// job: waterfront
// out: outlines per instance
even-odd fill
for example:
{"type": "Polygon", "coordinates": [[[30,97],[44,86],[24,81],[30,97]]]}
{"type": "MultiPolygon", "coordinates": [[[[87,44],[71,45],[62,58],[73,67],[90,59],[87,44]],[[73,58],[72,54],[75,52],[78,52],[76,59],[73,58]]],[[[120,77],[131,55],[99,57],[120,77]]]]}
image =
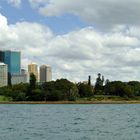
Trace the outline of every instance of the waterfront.
{"type": "Polygon", "coordinates": [[[119,105],[105,104],[93,104],[87,105],[77,104],[79,105],[71,104],[67,104],[63,105],[59,104],[51,105],[53,104],[41,104],[43,105],[35,104],[25,105],[17,104],[0,104],[0,140],[113,140],[111,139],[118,140],[136,140],[140,139],[140,118],[139,120],[140,112],[140,104],[123,104],[119,105]]]}

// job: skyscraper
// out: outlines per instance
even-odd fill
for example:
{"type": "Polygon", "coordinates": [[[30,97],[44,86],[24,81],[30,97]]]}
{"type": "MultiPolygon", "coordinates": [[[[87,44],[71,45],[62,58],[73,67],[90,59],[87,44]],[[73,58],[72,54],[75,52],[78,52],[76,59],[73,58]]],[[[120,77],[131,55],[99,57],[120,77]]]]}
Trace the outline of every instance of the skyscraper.
{"type": "Polygon", "coordinates": [[[2,51],[0,51],[0,62],[4,62],[4,52],[2,51]]]}
{"type": "Polygon", "coordinates": [[[8,82],[8,69],[6,64],[2,63],[0,63],[0,87],[7,86],[8,82]]]}
{"type": "Polygon", "coordinates": [[[48,82],[52,80],[52,71],[50,66],[43,65],[41,66],[40,67],[40,82],[48,82]]]}
{"type": "Polygon", "coordinates": [[[33,63],[32,63],[28,65],[28,72],[29,74],[33,73],[36,77],[37,82],[38,80],[38,68],[37,64],[33,63]]]}
{"type": "Polygon", "coordinates": [[[6,50],[2,50],[1,52],[0,50],[0,61],[3,62],[8,65],[8,73],[13,74],[20,74],[21,62],[21,56],[20,52],[16,51],[12,51],[8,50],[4,51],[6,50]]]}
{"type": "Polygon", "coordinates": [[[21,61],[21,53],[18,51],[4,50],[0,50],[0,61],[6,64],[7,64],[8,70],[8,84],[11,85],[12,83],[11,79],[13,75],[20,75],[21,61]]]}

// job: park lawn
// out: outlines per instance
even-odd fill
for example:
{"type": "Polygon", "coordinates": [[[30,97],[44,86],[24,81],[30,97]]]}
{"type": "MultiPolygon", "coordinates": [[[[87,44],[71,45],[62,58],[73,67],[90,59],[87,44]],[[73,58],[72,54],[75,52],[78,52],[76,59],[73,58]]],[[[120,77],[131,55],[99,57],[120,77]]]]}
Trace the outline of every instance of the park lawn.
{"type": "Polygon", "coordinates": [[[9,97],[3,96],[0,95],[0,102],[4,102],[11,101],[13,100],[9,97]]]}

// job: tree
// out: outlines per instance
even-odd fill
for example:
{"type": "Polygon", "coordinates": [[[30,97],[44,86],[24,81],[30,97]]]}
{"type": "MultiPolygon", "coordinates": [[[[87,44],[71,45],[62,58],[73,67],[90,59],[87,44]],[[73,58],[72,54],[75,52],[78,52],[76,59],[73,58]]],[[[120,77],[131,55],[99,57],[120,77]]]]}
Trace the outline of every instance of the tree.
{"type": "Polygon", "coordinates": [[[91,76],[89,76],[88,79],[88,85],[91,86],[91,76]]]}
{"type": "Polygon", "coordinates": [[[78,84],[79,93],[80,97],[88,97],[93,96],[93,92],[92,87],[87,84],[81,83],[78,84]]]}
{"type": "Polygon", "coordinates": [[[140,82],[136,81],[129,81],[127,84],[132,87],[134,91],[134,95],[136,96],[140,96],[140,82]]]}
{"type": "Polygon", "coordinates": [[[71,82],[66,79],[57,79],[59,80],[44,83],[42,86],[43,92],[45,94],[45,98],[48,100],[77,100],[75,99],[79,96],[78,91],[78,90],[75,84],[71,82]]]}
{"type": "Polygon", "coordinates": [[[98,76],[96,80],[95,87],[95,94],[102,94],[103,92],[103,87],[104,77],[103,75],[101,79],[101,75],[102,74],[98,73],[98,76]]]}
{"type": "Polygon", "coordinates": [[[32,72],[30,75],[30,87],[31,89],[35,89],[36,85],[36,78],[34,74],[32,72]]]}
{"type": "Polygon", "coordinates": [[[28,101],[33,101],[34,99],[34,95],[33,90],[37,89],[36,88],[36,78],[34,74],[32,72],[30,75],[30,79],[29,86],[27,88],[26,97],[28,101]]]}
{"type": "Polygon", "coordinates": [[[134,95],[134,94],[133,90],[131,86],[127,85],[128,84],[120,81],[114,81],[112,82],[111,82],[106,85],[105,84],[104,91],[106,95],[114,95],[124,97],[133,97],[134,95]]]}

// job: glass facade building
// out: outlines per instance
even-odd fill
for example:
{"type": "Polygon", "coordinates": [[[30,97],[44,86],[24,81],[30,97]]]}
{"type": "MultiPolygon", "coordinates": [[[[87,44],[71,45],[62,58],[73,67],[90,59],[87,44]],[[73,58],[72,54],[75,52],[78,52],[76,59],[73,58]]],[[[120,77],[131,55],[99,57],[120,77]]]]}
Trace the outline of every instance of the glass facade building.
{"type": "Polygon", "coordinates": [[[2,51],[0,51],[0,62],[4,62],[4,52],[2,51]]]}
{"type": "Polygon", "coordinates": [[[12,51],[8,50],[9,51],[0,51],[0,61],[3,62],[8,65],[8,73],[13,74],[20,74],[21,64],[21,56],[20,52],[16,51],[12,51]]]}

